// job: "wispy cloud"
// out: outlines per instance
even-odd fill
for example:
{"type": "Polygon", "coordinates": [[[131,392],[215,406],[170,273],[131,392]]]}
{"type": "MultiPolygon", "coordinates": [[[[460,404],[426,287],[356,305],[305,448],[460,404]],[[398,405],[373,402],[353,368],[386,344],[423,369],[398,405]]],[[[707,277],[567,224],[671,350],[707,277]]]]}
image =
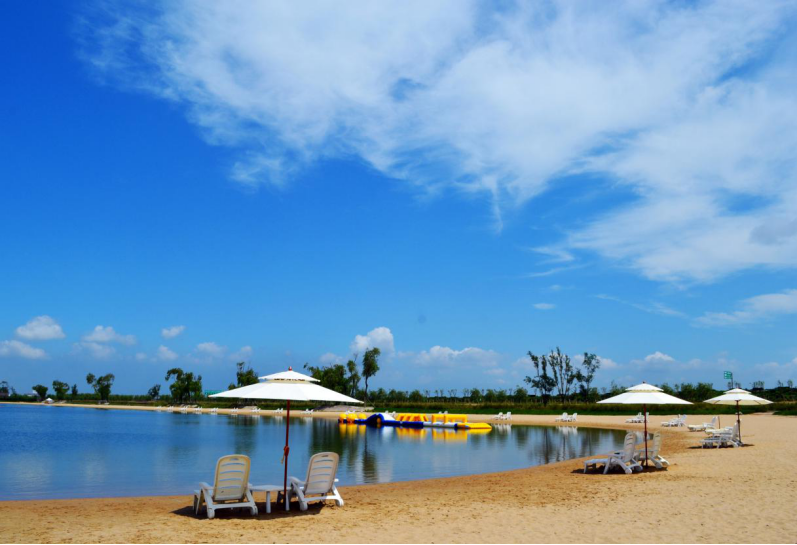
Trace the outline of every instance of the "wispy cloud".
{"type": "Polygon", "coordinates": [[[555,304],[547,303],[537,303],[533,305],[533,307],[538,310],[551,310],[555,308],[556,306],[555,304]]]}
{"type": "Polygon", "coordinates": [[[322,157],[358,156],[379,171],[437,195],[446,187],[485,196],[500,223],[501,209],[522,204],[573,173],[594,172],[635,197],[618,208],[605,209],[579,220],[557,246],[560,260],[580,250],[595,253],[652,279],[670,282],[707,282],[748,267],[797,267],[797,231],[795,227],[797,144],[797,71],[790,48],[778,48],[779,40],[794,39],[794,31],[784,25],[797,11],[793,2],[624,3],[611,6],[589,3],[546,4],[511,2],[492,12],[492,3],[444,2],[314,3],[311,9],[301,3],[162,3],[156,9],[132,8],[128,2],[97,10],[85,16],[83,56],[107,78],[188,105],[189,117],[213,144],[233,146],[241,151],[231,176],[240,183],[284,185],[297,170],[322,157]]]}
{"type": "Polygon", "coordinates": [[[780,293],[766,294],[749,298],[740,302],[740,309],[730,312],[707,312],[703,315],[695,319],[694,324],[702,326],[738,326],[767,320],[780,315],[797,314],[797,289],[789,289],[780,293]]]}
{"type": "Polygon", "coordinates": [[[687,317],[685,313],[671,308],[663,303],[657,302],[651,302],[646,304],[627,301],[617,297],[605,294],[598,294],[594,296],[596,298],[614,302],[629,306],[644,312],[666,316],[683,318],[687,317]]]}

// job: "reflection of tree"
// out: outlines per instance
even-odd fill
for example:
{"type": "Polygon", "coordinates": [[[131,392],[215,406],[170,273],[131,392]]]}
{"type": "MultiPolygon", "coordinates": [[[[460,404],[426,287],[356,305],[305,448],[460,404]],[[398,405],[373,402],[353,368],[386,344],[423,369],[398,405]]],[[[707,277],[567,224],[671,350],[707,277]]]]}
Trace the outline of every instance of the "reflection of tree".
{"type": "Polygon", "coordinates": [[[527,456],[534,464],[545,464],[614,451],[620,449],[625,432],[619,431],[587,428],[567,427],[532,426],[523,428],[519,427],[514,430],[518,447],[529,443],[531,448],[527,452],[527,456]],[[520,436],[521,430],[527,431],[524,438],[520,436]]]}

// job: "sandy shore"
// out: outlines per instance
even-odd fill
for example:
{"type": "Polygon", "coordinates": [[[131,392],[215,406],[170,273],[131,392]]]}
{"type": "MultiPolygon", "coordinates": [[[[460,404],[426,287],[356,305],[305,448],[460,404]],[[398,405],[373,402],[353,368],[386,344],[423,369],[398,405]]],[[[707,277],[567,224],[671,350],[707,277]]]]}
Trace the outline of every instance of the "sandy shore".
{"type": "MultiPolygon", "coordinates": [[[[758,414],[743,417],[743,435],[750,446],[739,449],[694,449],[701,435],[683,430],[665,430],[663,455],[673,464],[667,471],[650,470],[642,474],[582,474],[577,460],[503,473],[365,486],[340,487],[347,504],[343,507],[311,505],[310,510],[266,514],[262,504],[259,517],[221,513],[214,521],[193,517],[190,496],[0,502],[0,542],[236,542],[247,543],[280,542],[661,542],[797,542],[797,418],[758,414]]],[[[579,417],[579,426],[640,428],[624,424],[624,417],[583,417],[579,417]]],[[[551,424],[554,416],[516,416],[514,424],[551,424]]],[[[689,416],[689,424],[709,420],[699,416],[689,416]]]]}

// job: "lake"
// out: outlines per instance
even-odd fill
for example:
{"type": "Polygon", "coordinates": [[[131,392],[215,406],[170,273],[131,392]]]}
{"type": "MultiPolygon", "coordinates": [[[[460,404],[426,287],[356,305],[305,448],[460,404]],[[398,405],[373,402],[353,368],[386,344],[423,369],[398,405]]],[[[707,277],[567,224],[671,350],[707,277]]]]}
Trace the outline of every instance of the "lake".
{"type": "MultiPolygon", "coordinates": [[[[0,473],[3,477],[0,500],[191,494],[199,481],[212,481],[216,460],[224,454],[246,454],[253,460],[250,481],[254,484],[282,484],[282,470],[280,463],[285,437],[285,417],[210,415],[0,404],[0,473]]],[[[338,476],[342,486],[454,476],[518,469],[621,449],[625,431],[545,426],[498,426],[486,434],[450,430],[382,428],[340,425],[332,419],[291,417],[289,474],[303,478],[311,454],[331,450],[341,455],[338,476]]]]}

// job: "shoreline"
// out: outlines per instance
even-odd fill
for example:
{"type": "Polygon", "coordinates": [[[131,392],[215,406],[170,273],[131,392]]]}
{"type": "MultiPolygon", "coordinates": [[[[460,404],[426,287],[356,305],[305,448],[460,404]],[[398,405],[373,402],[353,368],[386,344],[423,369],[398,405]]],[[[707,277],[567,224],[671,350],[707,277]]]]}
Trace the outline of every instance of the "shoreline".
{"type": "MultiPolygon", "coordinates": [[[[797,501],[797,417],[760,414],[744,416],[743,429],[751,446],[738,449],[694,449],[702,434],[660,427],[658,417],[648,429],[663,432],[663,455],[672,464],[666,471],[650,470],[634,475],[582,473],[583,463],[577,459],[497,473],[340,487],[346,506],[312,504],[307,512],[274,510],[266,515],[261,494],[256,497],[261,513],[257,516],[221,513],[213,521],[192,516],[190,495],[43,500],[14,500],[0,502],[0,542],[259,542],[675,542],[795,542],[797,524],[792,520],[797,501]]],[[[624,423],[626,416],[579,416],[578,426],[641,430],[642,425],[624,423]]],[[[514,425],[554,425],[554,415],[513,415],[514,425]]],[[[473,415],[473,421],[491,421],[487,415],[473,415]]],[[[689,416],[689,423],[704,422],[703,416],[689,416]]],[[[321,417],[338,417],[335,412],[321,417]]]]}

